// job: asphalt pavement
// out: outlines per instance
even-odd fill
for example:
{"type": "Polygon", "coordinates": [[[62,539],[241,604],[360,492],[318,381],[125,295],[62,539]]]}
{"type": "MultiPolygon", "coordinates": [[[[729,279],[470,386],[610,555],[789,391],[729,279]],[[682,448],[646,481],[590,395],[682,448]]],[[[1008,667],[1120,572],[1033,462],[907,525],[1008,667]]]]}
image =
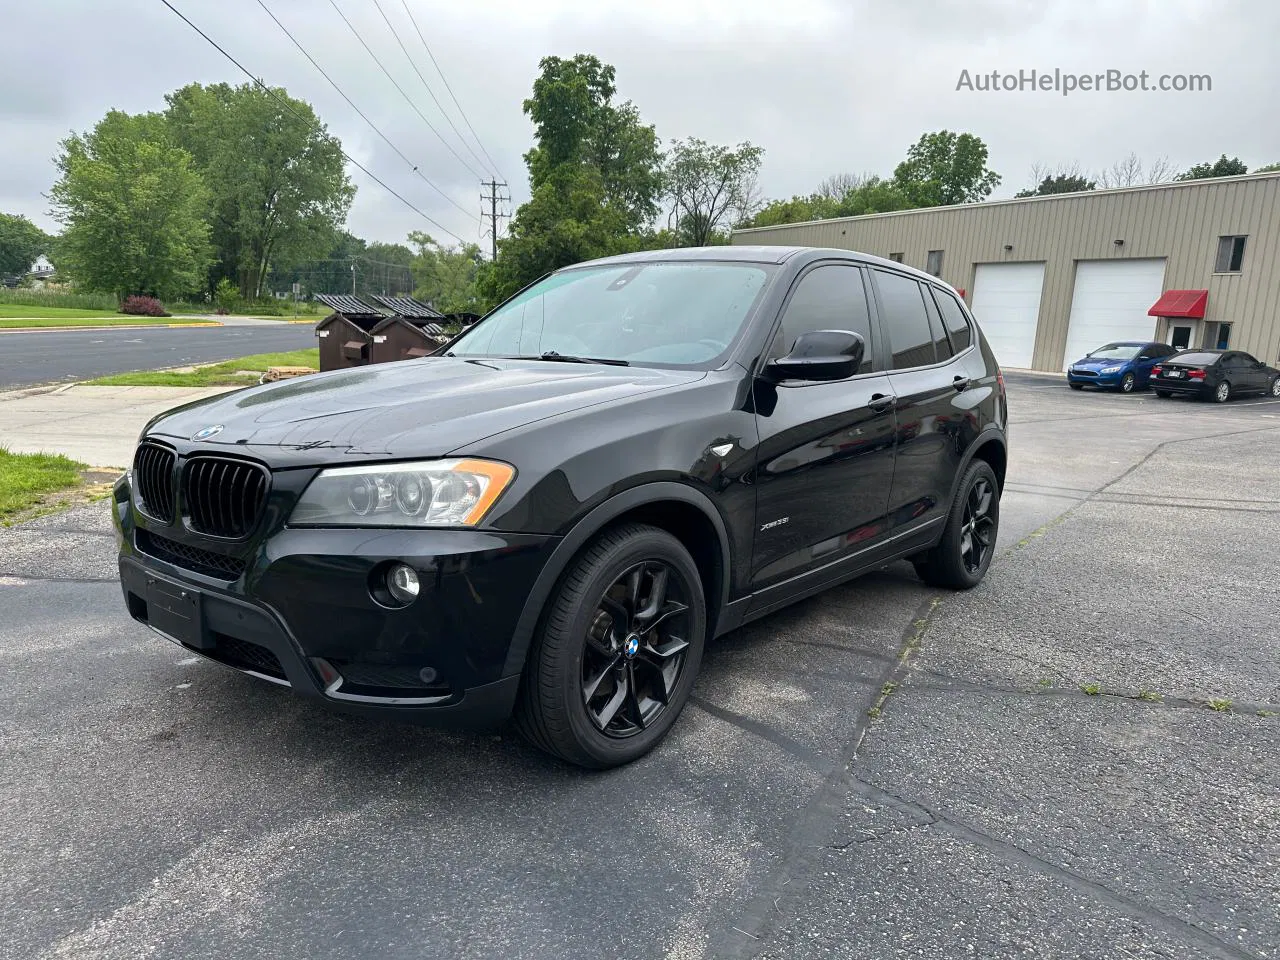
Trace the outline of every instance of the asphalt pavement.
{"type": "Polygon", "coordinates": [[[998,556],[983,586],[964,594],[931,591],[900,563],[739,630],[709,649],[693,701],[662,748],[627,769],[591,774],[551,761],[508,734],[459,735],[334,715],[280,690],[196,659],[127,619],[115,580],[111,527],[101,504],[0,532],[0,806],[7,826],[0,861],[0,957],[185,958],[930,958],[979,957],[1272,958],[1280,956],[1280,753],[1280,595],[1273,555],[1280,523],[1280,401],[1242,401],[1221,406],[1069,391],[1055,379],[1009,375],[1012,449],[998,556]]]}
{"type": "Polygon", "coordinates": [[[221,327],[127,328],[86,330],[71,329],[35,332],[0,332],[0,391],[40,384],[84,380],[116,373],[216,362],[252,354],[309,348],[317,345],[312,325],[258,321],[221,327]]]}

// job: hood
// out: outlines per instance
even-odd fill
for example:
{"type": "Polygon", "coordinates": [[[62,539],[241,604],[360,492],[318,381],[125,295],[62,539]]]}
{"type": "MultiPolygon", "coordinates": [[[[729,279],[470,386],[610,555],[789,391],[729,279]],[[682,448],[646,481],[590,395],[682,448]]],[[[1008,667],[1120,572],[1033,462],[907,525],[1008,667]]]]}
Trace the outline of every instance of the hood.
{"type": "Polygon", "coordinates": [[[146,433],[188,441],[204,429],[222,428],[197,445],[209,449],[269,447],[271,460],[314,463],[365,456],[443,456],[458,448],[512,428],[595,405],[611,403],[704,378],[705,372],[541,361],[433,357],[306,376],[209,398],[168,412],[150,423],[146,433]]]}
{"type": "Polygon", "coordinates": [[[1131,363],[1133,360],[1095,358],[1089,357],[1084,357],[1072,364],[1073,367],[1099,368],[1115,366],[1122,367],[1131,363]]]}

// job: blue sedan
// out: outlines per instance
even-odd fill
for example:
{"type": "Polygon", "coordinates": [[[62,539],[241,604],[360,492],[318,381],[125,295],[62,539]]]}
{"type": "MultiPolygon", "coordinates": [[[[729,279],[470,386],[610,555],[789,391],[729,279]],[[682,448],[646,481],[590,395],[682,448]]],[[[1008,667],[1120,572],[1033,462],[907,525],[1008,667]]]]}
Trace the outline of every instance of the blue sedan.
{"type": "Polygon", "coordinates": [[[1152,367],[1161,359],[1177,352],[1176,348],[1159,342],[1112,342],[1090,352],[1087,356],[1071,364],[1067,371],[1067,382],[1071,389],[1080,391],[1085,385],[1115,389],[1128,393],[1147,386],[1152,367]]]}

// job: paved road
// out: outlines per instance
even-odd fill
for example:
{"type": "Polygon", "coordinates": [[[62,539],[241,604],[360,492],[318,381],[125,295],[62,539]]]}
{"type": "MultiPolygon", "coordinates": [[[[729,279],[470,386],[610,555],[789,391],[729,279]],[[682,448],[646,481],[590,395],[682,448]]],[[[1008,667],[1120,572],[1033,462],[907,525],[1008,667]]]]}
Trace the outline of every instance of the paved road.
{"type": "Polygon", "coordinates": [[[0,333],[0,390],[45,383],[86,379],[116,373],[220,361],[250,354],[309,348],[317,344],[311,325],[278,323],[213,327],[0,333]]]}
{"type": "Polygon", "coordinates": [[[6,827],[0,858],[0,957],[194,958],[811,958],[984,957],[1275,958],[1280,940],[1280,717],[1280,664],[1274,548],[1280,501],[1273,451],[1280,440],[1280,402],[1207,405],[1055,390],[1010,377],[1014,451],[1003,509],[1000,555],[983,587],[963,595],[928,590],[901,563],[738,631],[710,648],[693,702],[662,749],[626,769],[592,775],[554,763],[508,736],[462,736],[338,716],[191,657],[126,619],[114,577],[111,534],[100,506],[0,532],[0,794],[6,827]]]}

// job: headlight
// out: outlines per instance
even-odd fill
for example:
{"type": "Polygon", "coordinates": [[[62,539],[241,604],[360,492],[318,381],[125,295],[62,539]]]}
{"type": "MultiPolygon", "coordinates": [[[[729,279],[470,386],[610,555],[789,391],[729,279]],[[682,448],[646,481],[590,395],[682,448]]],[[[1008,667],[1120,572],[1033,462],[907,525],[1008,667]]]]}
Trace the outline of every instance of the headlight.
{"type": "Polygon", "coordinates": [[[395,526],[399,527],[472,526],[479,522],[515,476],[514,468],[504,463],[473,459],[440,460],[324,469],[309,485],[294,508],[289,521],[291,526],[395,526]]]}
{"type": "Polygon", "coordinates": [[[1100,373],[1107,374],[1111,374],[1119,372],[1122,368],[1122,366],[1110,366],[1112,367],[1103,368],[1100,373]]]}

